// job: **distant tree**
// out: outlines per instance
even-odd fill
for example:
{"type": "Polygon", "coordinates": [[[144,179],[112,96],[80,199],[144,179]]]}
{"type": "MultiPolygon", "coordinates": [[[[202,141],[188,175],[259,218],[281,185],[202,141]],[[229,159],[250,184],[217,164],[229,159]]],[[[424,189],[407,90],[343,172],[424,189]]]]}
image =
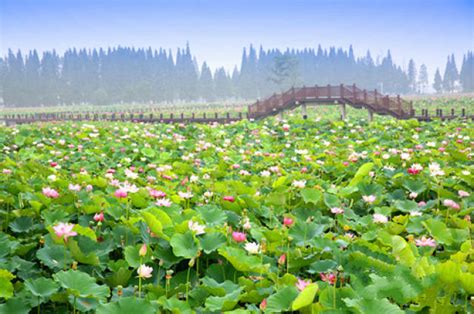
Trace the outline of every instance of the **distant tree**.
{"type": "Polygon", "coordinates": [[[428,85],[428,75],[427,68],[425,64],[422,64],[420,67],[418,78],[418,84],[420,94],[425,92],[425,89],[428,85]]]}
{"type": "Polygon", "coordinates": [[[413,59],[410,59],[408,65],[408,74],[407,72],[411,92],[417,92],[417,74],[416,67],[415,63],[413,59]]]}
{"type": "MultiPolygon", "coordinates": [[[[231,77],[224,69],[217,69],[213,76],[207,66],[198,70],[196,59],[191,52],[188,44],[184,49],[178,49],[174,56],[171,51],[128,47],[112,47],[105,49],[80,49],[72,48],[59,55],[54,51],[45,51],[40,59],[36,51],[14,53],[10,50],[6,56],[0,60],[0,93],[6,106],[20,106],[40,104],[49,105],[63,104],[70,105],[83,103],[100,104],[110,104],[128,102],[172,102],[178,100],[192,101],[201,98],[211,99],[215,97],[221,99],[233,97],[252,100],[259,96],[263,98],[292,86],[338,84],[349,84],[356,83],[360,88],[369,89],[379,88],[382,84],[384,93],[403,93],[413,90],[413,83],[408,74],[392,61],[390,50],[384,58],[373,60],[369,50],[365,57],[357,58],[351,45],[347,50],[336,47],[321,48],[289,49],[282,51],[275,49],[264,50],[262,46],[257,50],[252,47],[243,50],[241,66],[233,69],[231,77]]],[[[472,53],[463,61],[461,82],[464,90],[469,90],[472,64],[472,53]]]]}
{"type": "Polygon", "coordinates": [[[434,88],[437,93],[441,93],[443,89],[443,81],[441,77],[439,69],[437,68],[434,78],[433,88],[434,88]]]}
{"type": "Polygon", "coordinates": [[[468,51],[467,55],[464,56],[460,74],[460,80],[462,88],[464,92],[473,92],[474,90],[474,56],[472,52],[468,51]]]}
{"type": "Polygon", "coordinates": [[[299,76],[297,70],[298,61],[295,58],[288,54],[283,55],[275,57],[273,67],[271,68],[271,72],[269,80],[275,83],[280,89],[280,91],[284,91],[291,87],[296,86],[299,80],[299,76]]]}
{"type": "Polygon", "coordinates": [[[206,62],[204,62],[202,66],[199,81],[199,96],[205,100],[208,101],[212,101],[214,98],[214,83],[211,71],[206,62]]]}
{"type": "Polygon", "coordinates": [[[231,80],[223,67],[217,69],[214,76],[215,84],[215,92],[216,98],[222,100],[228,98],[229,98],[232,93],[231,80]]]}
{"type": "Polygon", "coordinates": [[[448,92],[453,92],[454,90],[459,76],[455,61],[454,55],[450,55],[452,56],[448,56],[448,58],[443,78],[443,89],[448,92]]]}

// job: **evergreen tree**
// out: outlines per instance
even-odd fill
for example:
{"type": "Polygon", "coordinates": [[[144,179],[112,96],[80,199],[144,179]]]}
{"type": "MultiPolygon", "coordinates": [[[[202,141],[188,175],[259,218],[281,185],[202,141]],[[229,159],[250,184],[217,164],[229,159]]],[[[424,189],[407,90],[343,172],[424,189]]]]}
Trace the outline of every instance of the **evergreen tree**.
{"type": "Polygon", "coordinates": [[[417,83],[419,90],[420,93],[424,93],[425,89],[428,85],[428,75],[427,68],[425,64],[422,64],[420,67],[418,78],[418,82],[417,83]]]}
{"type": "Polygon", "coordinates": [[[474,56],[472,52],[468,51],[467,55],[464,56],[460,74],[460,80],[463,91],[464,92],[473,92],[474,90],[474,56]]]}
{"type": "Polygon", "coordinates": [[[441,93],[443,89],[443,81],[441,77],[439,69],[437,68],[434,78],[433,88],[434,88],[437,93],[441,93]]]}
{"type": "Polygon", "coordinates": [[[215,92],[214,91],[214,83],[211,71],[206,62],[204,62],[202,66],[199,81],[199,96],[203,99],[207,101],[213,101],[215,92]]]}
{"type": "Polygon", "coordinates": [[[410,59],[408,65],[408,78],[411,92],[417,92],[417,74],[416,67],[415,63],[413,59],[410,59]]]}
{"type": "Polygon", "coordinates": [[[458,81],[458,72],[455,61],[454,56],[455,55],[450,55],[452,56],[448,56],[447,62],[443,78],[443,89],[448,92],[452,92],[455,90],[457,79],[458,81]]]}

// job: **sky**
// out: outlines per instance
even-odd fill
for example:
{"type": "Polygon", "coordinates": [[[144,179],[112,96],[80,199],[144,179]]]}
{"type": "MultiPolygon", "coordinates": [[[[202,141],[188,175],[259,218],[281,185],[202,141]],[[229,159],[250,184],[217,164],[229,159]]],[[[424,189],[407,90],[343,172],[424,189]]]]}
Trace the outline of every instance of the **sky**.
{"type": "Polygon", "coordinates": [[[347,48],[352,44],[356,56],[363,56],[369,48],[374,58],[384,56],[389,48],[395,62],[405,68],[410,58],[414,59],[417,65],[426,64],[431,76],[438,65],[443,70],[446,63],[447,54],[455,53],[458,69],[461,65],[463,53],[474,50],[474,0],[313,0],[211,0],[205,1],[169,0],[0,0],[0,55],[5,55],[9,49],[25,51],[36,48],[39,52],[55,49],[60,53],[71,47],[82,48],[93,48],[115,46],[128,46],[172,49],[174,53],[188,42],[199,63],[205,61],[213,68],[223,66],[230,71],[240,63],[243,47],[252,44],[256,47],[285,49],[310,47],[316,48],[320,43],[324,49],[333,46],[347,48]]]}

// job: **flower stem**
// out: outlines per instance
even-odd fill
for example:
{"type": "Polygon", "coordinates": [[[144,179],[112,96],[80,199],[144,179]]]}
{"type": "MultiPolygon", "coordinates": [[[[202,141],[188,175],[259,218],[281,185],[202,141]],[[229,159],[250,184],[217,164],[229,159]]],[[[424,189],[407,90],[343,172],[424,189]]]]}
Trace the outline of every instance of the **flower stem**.
{"type": "Polygon", "coordinates": [[[286,271],[287,275],[289,273],[290,255],[290,241],[288,238],[287,249],[287,257],[286,255],[287,267],[286,271]]]}
{"type": "MultiPolygon", "coordinates": [[[[142,280],[141,275],[139,275],[139,298],[141,298],[141,292],[142,280]]],[[[142,265],[142,256],[140,256],[140,265],[142,265]]]]}
{"type": "Polygon", "coordinates": [[[186,288],[186,302],[188,302],[189,291],[189,287],[190,283],[189,284],[190,276],[190,271],[191,267],[188,267],[187,273],[186,288]]]}
{"type": "Polygon", "coordinates": [[[333,286],[333,308],[336,309],[336,289],[337,279],[336,279],[333,286]]]}

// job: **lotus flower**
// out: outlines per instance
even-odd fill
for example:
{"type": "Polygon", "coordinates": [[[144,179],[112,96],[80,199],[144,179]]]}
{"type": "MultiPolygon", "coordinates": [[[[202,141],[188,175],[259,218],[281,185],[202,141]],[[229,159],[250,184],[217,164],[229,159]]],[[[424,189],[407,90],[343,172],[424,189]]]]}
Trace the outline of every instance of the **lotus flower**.
{"type": "Polygon", "coordinates": [[[296,180],[292,182],[292,186],[296,188],[304,188],[306,185],[306,181],[304,180],[296,180]]]}
{"type": "Polygon", "coordinates": [[[74,224],[66,223],[59,223],[58,225],[52,227],[55,233],[57,235],[55,236],[62,237],[66,242],[69,237],[77,236],[77,232],[71,230],[73,229],[75,225],[74,224]]]}
{"type": "Polygon", "coordinates": [[[191,220],[189,220],[188,223],[188,227],[191,231],[195,232],[196,235],[200,235],[205,233],[205,227],[204,225],[200,225],[198,222],[194,222],[191,220]]]}
{"type": "Polygon", "coordinates": [[[299,291],[303,291],[311,282],[310,280],[303,280],[298,278],[298,280],[296,284],[296,286],[299,291]]]}
{"type": "Polygon", "coordinates": [[[460,205],[454,201],[450,199],[445,199],[443,202],[443,204],[447,207],[449,207],[456,210],[460,209],[460,205]]]}
{"type": "Polygon", "coordinates": [[[365,202],[369,204],[371,204],[375,202],[376,198],[376,196],[374,195],[363,195],[362,197],[365,202]]]}
{"type": "Polygon", "coordinates": [[[424,247],[428,246],[429,247],[436,247],[436,242],[435,240],[431,238],[427,238],[424,236],[422,236],[421,239],[416,239],[415,242],[416,246],[424,247]]]}
{"type": "Polygon", "coordinates": [[[386,223],[388,222],[388,218],[385,216],[381,214],[376,213],[374,214],[373,215],[373,221],[376,223],[386,223]]]}
{"type": "Polygon", "coordinates": [[[331,208],[331,211],[332,213],[337,215],[338,214],[342,214],[344,213],[344,209],[336,207],[332,207],[334,208],[331,208]]]}
{"type": "Polygon", "coordinates": [[[47,187],[46,187],[42,189],[43,196],[44,195],[49,198],[57,198],[59,197],[59,193],[55,190],[51,188],[47,187]]]}
{"type": "Polygon", "coordinates": [[[126,198],[128,195],[127,190],[123,188],[121,188],[117,189],[114,193],[114,196],[118,198],[126,198]]]}
{"type": "Polygon", "coordinates": [[[242,242],[246,241],[246,234],[241,232],[234,232],[233,231],[232,236],[234,240],[235,241],[239,243],[242,242]]]}
{"type": "Polygon", "coordinates": [[[322,281],[326,282],[332,285],[334,285],[336,281],[337,277],[334,273],[330,273],[324,274],[326,273],[321,273],[320,276],[322,281]]]}
{"type": "Polygon", "coordinates": [[[100,222],[104,221],[104,216],[103,212],[99,212],[101,213],[96,213],[93,218],[95,220],[93,221],[100,222]]]}
{"type": "Polygon", "coordinates": [[[248,242],[250,243],[246,243],[244,247],[246,251],[250,254],[258,254],[260,251],[260,245],[254,242],[248,242]]]}
{"type": "Polygon", "coordinates": [[[137,270],[138,276],[138,277],[143,278],[151,278],[152,276],[153,268],[142,264],[142,266],[141,264],[137,270]]]}

